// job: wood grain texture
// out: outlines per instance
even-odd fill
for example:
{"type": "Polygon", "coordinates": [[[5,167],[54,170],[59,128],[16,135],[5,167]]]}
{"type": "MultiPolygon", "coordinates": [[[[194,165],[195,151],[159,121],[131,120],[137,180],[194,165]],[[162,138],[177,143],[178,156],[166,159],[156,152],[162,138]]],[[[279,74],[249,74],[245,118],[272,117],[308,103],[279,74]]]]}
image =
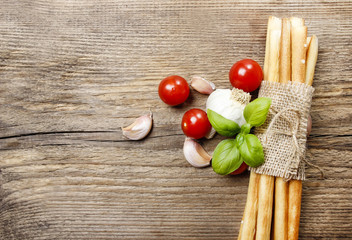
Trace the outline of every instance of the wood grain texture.
{"type": "MultiPolygon", "coordinates": [[[[312,162],[324,168],[326,179],[321,180],[316,169],[307,169],[308,180],[303,184],[300,239],[352,239],[352,130],[351,126],[352,112],[352,67],[352,1],[206,1],[164,0],[147,1],[139,0],[104,1],[84,0],[71,1],[55,0],[24,0],[18,1],[2,0],[0,11],[0,239],[234,239],[237,235],[245,203],[249,174],[233,177],[222,177],[213,173],[211,168],[194,169],[183,159],[182,146],[184,139],[180,126],[181,114],[193,107],[204,108],[206,97],[193,91],[189,100],[181,107],[168,107],[159,100],[157,90],[158,82],[168,75],[177,74],[187,78],[195,74],[203,76],[221,88],[228,88],[228,70],[234,62],[243,58],[253,58],[262,65],[264,57],[267,16],[274,15],[281,17],[299,16],[305,18],[309,31],[308,35],[316,34],[319,39],[319,54],[314,81],[315,93],[312,108],[313,130],[308,142],[308,154],[312,162]],[[154,113],[154,128],[147,139],[131,143],[123,138],[120,127],[128,125],[134,119],[150,110],[154,113]]],[[[203,143],[210,152],[222,138],[218,136],[203,143]]]]}

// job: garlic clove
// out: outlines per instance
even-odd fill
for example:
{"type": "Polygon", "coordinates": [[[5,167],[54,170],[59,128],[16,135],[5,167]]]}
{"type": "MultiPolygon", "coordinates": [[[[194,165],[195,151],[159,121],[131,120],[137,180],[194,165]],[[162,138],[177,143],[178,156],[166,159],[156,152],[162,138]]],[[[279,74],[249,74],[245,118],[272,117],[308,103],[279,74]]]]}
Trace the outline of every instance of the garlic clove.
{"type": "Polygon", "coordinates": [[[205,138],[208,139],[212,139],[216,133],[216,130],[212,127],[210,131],[209,130],[208,134],[205,135],[205,138]]]}
{"type": "Polygon", "coordinates": [[[191,83],[189,84],[193,87],[192,88],[199,92],[203,94],[210,94],[216,89],[215,84],[199,76],[193,76],[191,79],[191,83]]]}
{"type": "Polygon", "coordinates": [[[184,155],[187,161],[193,166],[198,168],[203,167],[209,166],[212,158],[204,149],[199,143],[192,139],[188,137],[186,137],[183,148],[184,155]]]}
{"type": "Polygon", "coordinates": [[[140,140],[146,137],[150,131],[152,127],[152,114],[151,111],[149,115],[144,115],[138,118],[130,125],[124,128],[122,126],[122,132],[124,136],[131,140],[140,140]]]}

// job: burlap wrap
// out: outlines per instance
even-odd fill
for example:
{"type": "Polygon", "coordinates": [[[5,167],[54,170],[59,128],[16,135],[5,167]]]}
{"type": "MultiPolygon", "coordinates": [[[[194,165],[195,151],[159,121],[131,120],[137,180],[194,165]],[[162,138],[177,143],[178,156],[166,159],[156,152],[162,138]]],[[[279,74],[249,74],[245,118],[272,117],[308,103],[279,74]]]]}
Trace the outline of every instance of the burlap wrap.
{"type": "Polygon", "coordinates": [[[272,104],[266,122],[261,126],[255,129],[255,133],[262,143],[265,156],[265,163],[257,168],[251,168],[251,171],[262,174],[282,177],[288,179],[292,179],[305,180],[304,164],[306,148],[307,123],[311,105],[314,88],[302,83],[294,83],[290,82],[286,84],[264,81],[263,80],[258,97],[268,97],[272,99],[272,104]]]}

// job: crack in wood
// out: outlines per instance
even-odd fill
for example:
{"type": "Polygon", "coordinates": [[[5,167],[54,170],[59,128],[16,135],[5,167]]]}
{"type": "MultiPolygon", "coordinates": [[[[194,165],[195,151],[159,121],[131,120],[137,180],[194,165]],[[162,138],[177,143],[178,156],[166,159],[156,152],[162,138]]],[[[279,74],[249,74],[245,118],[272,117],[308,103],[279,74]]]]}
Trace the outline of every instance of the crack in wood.
{"type": "Polygon", "coordinates": [[[73,134],[90,133],[99,133],[116,132],[114,131],[55,131],[51,132],[38,132],[22,134],[6,136],[2,137],[0,137],[0,139],[7,139],[16,138],[32,136],[41,135],[47,135],[64,134],[73,134]]]}

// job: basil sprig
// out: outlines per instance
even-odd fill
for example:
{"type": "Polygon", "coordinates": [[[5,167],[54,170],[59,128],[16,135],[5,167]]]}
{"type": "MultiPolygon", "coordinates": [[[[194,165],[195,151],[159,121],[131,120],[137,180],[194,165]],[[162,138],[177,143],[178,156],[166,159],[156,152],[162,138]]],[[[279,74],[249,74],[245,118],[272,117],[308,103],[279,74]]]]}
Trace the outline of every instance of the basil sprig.
{"type": "Polygon", "coordinates": [[[214,171],[219,174],[224,175],[228,174],[239,168],[243,161],[251,167],[257,167],[264,163],[264,155],[263,148],[259,139],[254,135],[250,133],[251,128],[259,126],[265,122],[271,103],[271,98],[258,98],[245,106],[243,114],[247,123],[240,128],[236,123],[223,117],[213,111],[208,109],[208,117],[211,124],[218,133],[225,136],[233,136],[237,133],[236,139],[227,139],[220,142],[214,152],[212,160],[212,166],[214,171]],[[235,123],[237,127],[233,124],[229,122],[235,123]]]}

